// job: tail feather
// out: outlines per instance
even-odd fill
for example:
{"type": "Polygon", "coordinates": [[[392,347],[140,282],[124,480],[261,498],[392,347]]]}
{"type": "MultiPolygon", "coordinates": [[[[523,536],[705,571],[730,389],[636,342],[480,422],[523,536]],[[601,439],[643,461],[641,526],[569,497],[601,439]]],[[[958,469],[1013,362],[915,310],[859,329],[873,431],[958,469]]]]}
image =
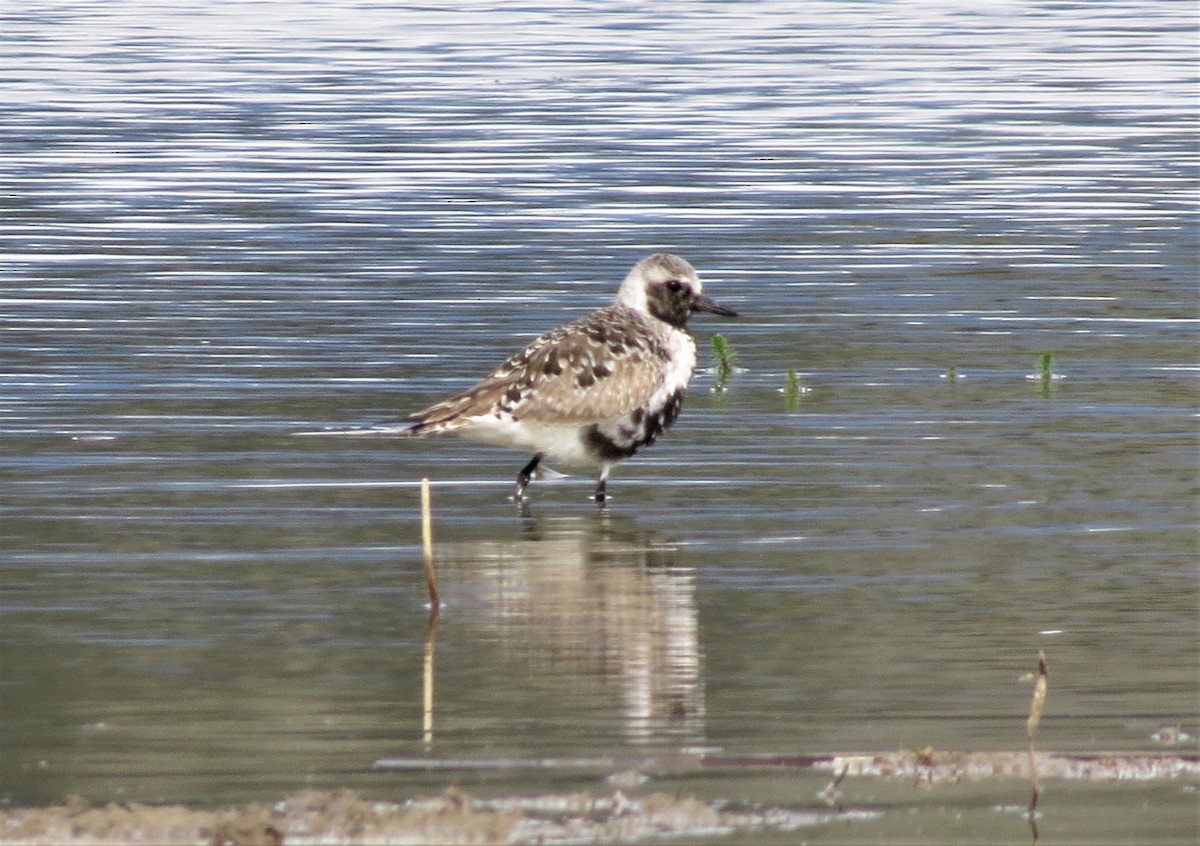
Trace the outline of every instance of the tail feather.
{"type": "Polygon", "coordinates": [[[451,398],[404,418],[389,419],[361,426],[334,426],[325,429],[293,433],[299,436],[407,437],[436,434],[453,431],[470,425],[473,417],[492,407],[498,399],[491,395],[500,389],[485,382],[488,391],[482,391],[479,386],[463,394],[451,398]]]}
{"type": "Polygon", "coordinates": [[[292,436],[381,437],[408,437],[420,434],[422,422],[409,419],[389,420],[365,426],[341,427],[333,427],[317,430],[294,432],[292,436]]]}

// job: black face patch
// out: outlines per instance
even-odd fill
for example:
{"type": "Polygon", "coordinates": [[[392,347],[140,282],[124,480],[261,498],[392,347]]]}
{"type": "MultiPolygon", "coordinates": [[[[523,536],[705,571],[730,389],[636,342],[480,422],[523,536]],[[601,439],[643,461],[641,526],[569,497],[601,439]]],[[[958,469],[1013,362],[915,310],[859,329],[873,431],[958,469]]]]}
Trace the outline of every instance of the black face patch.
{"type": "Polygon", "coordinates": [[[652,285],[647,288],[647,306],[650,313],[657,318],[680,329],[684,328],[693,310],[692,305],[694,295],[691,286],[678,280],[671,280],[666,283],[652,285]]]}

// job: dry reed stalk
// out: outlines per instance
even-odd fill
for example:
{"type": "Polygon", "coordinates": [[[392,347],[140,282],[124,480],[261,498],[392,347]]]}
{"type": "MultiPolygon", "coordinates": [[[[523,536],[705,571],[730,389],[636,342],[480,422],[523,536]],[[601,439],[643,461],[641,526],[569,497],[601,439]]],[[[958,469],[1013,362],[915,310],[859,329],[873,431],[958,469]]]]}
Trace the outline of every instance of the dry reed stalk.
{"type": "Polygon", "coordinates": [[[1039,651],[1037,673],[1026,726],[1026,732],[1028,744],[1029,767],[1032,784],[1032,793],[1028,809],[1028,819],[1032,835],[1032,843],[1037,844],[1039,835],[1036,819],[1036,812],[1041,789],[1034,744],[1047,692],[1047,669],[1044,651],[1039,651]]]}
{"type": "Polygon", "coordinates": [[[430,485],[428,478],[421,478],[421,521],[424,567],[431,608],[436,611],[440,603],[436,583],[433,554],[433,539],[430,485]]]}

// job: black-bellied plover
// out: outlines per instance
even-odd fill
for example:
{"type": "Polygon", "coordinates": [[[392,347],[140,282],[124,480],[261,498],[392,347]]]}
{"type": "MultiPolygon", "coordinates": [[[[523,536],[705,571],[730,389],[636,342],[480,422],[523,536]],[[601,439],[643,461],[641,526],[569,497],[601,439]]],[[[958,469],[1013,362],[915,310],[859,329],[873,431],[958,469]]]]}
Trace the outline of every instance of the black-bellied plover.
{"type": "Polygon", "coordinates": [[[597,468],[599,473],[594,498],[600,505],[606,501],[606,483],[612,467],[655,441],[676,419],[696,363],[696,346],[685,325],[696,311],[732,317],[737,314],[703,295],[701,283],[692,265],[672,254],[656,254],[639,261],[624,279],[614,304],[544,334],[470,389],[401,420],[385,421],[371,430],[409,436],[451,433],[484,443],[516,448],[533,455],[517,476],[515,499],[521,503],[527,485],[544,458],[569,466],[597,468]]]}

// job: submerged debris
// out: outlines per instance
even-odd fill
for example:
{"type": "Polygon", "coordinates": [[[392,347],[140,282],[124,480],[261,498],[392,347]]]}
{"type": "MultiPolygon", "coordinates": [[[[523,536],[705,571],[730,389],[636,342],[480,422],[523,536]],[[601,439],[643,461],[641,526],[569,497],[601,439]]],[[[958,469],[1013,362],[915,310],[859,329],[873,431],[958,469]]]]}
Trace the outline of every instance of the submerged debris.
{"type": "MultiPolygon", "coordinates": [[[[697,767],[726,771],[785,768],[832,773],[833,781],[815,797],[821,802],[813,809],[735,805],[722,801],[704,801],[657,792],[630,797],[621,791],[478,799],[453,788],[438,796],[400,801],[370,801],[349,790],[299,792],[268,808],[258,805],[222,811],[126,803],[95,806],[75,796],[50,807],[0,810],[0,846],[62,844],[77,846],[142,843],[207,846],[301,846],[315,844],[605,844],[704,838],[795,830],[880,816],[881,811],[842,808],[840,786],[848,777],[910,780],[919,787],[992,779],[1030,779],[1031,756],[1027,750],[995,752],[945,752],[927,748],[878,754],[705,756],[700,764],[693,758],[685,769],[695,773],[697,767]]],[[[1033,764],[1040,778],[1101,782],[1134,781],[1200,780],[1200,754],[1061,754],[1033,752],[1033,764]]]]}
{"type": "Polygon", "coordinates": [[[78,846],[137,843],[192,844],[199,846],[302,846],[308,844],[419,844],[630,843],[671,838],[699,838],[758,831],[790,831],[848,816],[773,808],[734,812],[691,798],[678,798],[661,793],[631,799],[619,792],[606,796],[580,794],[481,800],[452,789],[440,796],[399,802],[364,800],[352,791],[307,791],[291,796],[269,810],[255,805],[238,812],[204,812],[183,807],[115,804],[95,808],[77,797],[47,808],[0,811],[0,844],[74,844],[78,846]]]}
{"type": "Polygon", "coordinates": [[[813,769],[825,769],[853,777],[876,777],[892,779],[913,779],[924,784],[933,784],[1003,778],[1030,779],[1032,759],[1041,778],[1090,781],[1140,781],[1200,778],[1200,756],[1108,753],[1060,755],[1044,752],[962,752],[939,752],[929,748],[915,751],[905,750],[881,754],[837,755],[813,763],[813,769]]]}

